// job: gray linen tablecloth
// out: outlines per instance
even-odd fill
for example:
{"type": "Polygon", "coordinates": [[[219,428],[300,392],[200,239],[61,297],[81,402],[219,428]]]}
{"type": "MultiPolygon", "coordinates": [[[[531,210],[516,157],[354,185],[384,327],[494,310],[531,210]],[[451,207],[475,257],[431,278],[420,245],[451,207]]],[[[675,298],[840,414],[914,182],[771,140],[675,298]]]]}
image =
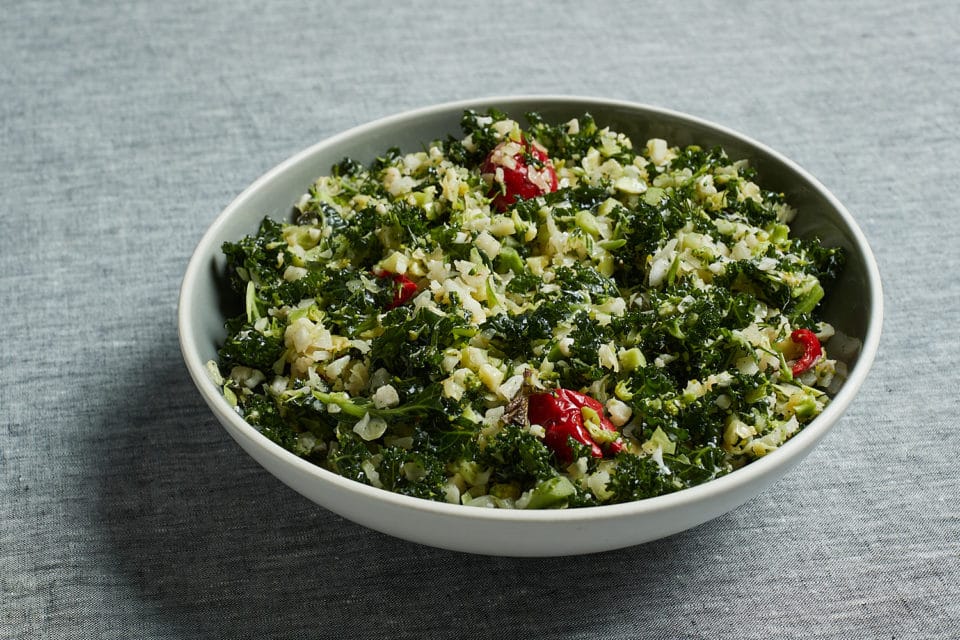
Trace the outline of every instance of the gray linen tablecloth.
{"type": "Polygon", "coordinates": [[[960,638],[957,404],[960,308],[958,212],[959,11],[956,2],[541,3],[333,2],[84,3],[30,1],[5,3],[0,15],[0,286],[3,298],[0,382],[0,636],[6,638],[534,638],[960,638]],[[256,176],[307,145],[357,124],[399,111],[462,98],[521,93],[594,95],[650,103],[691,113],[742,131],[790,156],[822,180],[854,214],[876,253],[885,285],[885,332],[874,369],[854,404],[821,446],[784,480],[732,513],[684,533],[638,547],[586,557],[531,560],[479,557],[427,548],[375,533],[314,506],[254,464],[215,422],[188,378],[178,348],[174,308],[187,257],[214,216],[256,176]]]}

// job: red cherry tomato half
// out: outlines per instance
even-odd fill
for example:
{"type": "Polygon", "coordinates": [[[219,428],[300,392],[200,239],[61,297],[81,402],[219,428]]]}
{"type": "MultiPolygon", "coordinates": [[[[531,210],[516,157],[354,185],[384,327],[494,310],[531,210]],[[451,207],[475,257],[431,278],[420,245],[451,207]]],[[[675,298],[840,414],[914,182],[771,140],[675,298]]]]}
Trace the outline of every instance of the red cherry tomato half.
{"type": "Polygon", "coordinates": [[[391,278],[394,292],[391,302],[387,306],[388,310],[395,308],[405,303],[414,297],[418,290],[416,283],[404,275],[387,271],[374,272],[376,276],[380,278],[391,278]]]}
{"type": "Polygon", "coordinates": [[[490,195],[495,195],[491,204],[499,211],[503,212],[517,201],[532,198],[557,190],[558,182],[556,171],[545,149],[537,143],[521,139],[520,142],[509,140],[500,143],[490,153],[481,167],[481,173],[485,176],[491,176],[492,183],[490,195]]]}
{"type": "Polygon", "coordinates": [[[587,407],[594,410],[600,418],[600,426],[605,430],[617,433],[617,429],[604,414],[604,407],[600,402],[591,397],[576,391],[561,388],[547,393],[532,394],[528,399],[528,417],[531,423],[541,425],[545,431],[544,443],[564,462],[572,461],[573,453],[568,440],[570,438],[589,447],[594,457],[603,457],[604,453],[615,454],[623,449],[623,442],[619,439],[608,443],[603,447],[593,440],[584,423],[582,408],[587,407]]]}
{"type": "Polygon", "coordinates": [[[803,352],[795,362],[792,368],[792,372],[793,376],[798,376],[812,367],[822,355],[822,347],[820,342],[816,335],[808,329],[797,329],[792,332],[790,337],[791,341],[803,347],[803,352]]]}

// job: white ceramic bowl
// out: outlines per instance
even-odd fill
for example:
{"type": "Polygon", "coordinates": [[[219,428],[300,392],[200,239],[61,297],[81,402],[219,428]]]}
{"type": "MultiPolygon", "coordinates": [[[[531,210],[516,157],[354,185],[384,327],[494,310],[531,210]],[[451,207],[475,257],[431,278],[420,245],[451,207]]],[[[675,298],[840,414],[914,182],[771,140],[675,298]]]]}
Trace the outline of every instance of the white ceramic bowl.
{"type": "Polygon", "coordinates": [[[882,316],[881,284],[875,261],[861,230],[840,202],[812,176],[782,155],[736,132],[691,116],[659,108],[612,100],[563,96],[531,96],[477,99],[429,107],[385,118],[350,130],[309,147],[266,173],[244,191],[219,215],[201,239],[187,267],[180,294],[178,316],[181,350],[191,377],[218,420],[244,450],[281,481],[322,506],[362,525],[408,540],[454,550],[494,555],[537,556],[580,554],[622,548],[674,534],[717,517],[752,498],[800,462],[836,423],[865,379],[878,346],[882,316]],[[459,120],[465,108],[484,110],[494,107],[523,122],[524,113],[536,110],[550,122],[565,121],[589,111],[598,122],[641,141],[657,136],[676,144],[722,145],[733,158],[749,158],[765,188],[782,191],[799,213],[792,230],[799,236],[818,235],[827,245],[842,245],[849,256],[844,272],[824,302],[824,318],[857,341],[859,347],[844,355],[850,376],[822,414],[779,449],[737,471],[694,488],[631,503],[575,509],[534,511],[483,509],[422,500],[393,493],[355,482],[313,465],[268,440],[232,410],[206,372],[205,362],[216,358],[217,348],[224,338],[224,262],[220,245],[254,232],[264,215],[287,219],[295,202],[316,178],[329,172],[332,165],[348,156],[365,163],[392,146],[408,151],[420,150],[423,143],[460,133],[459,120]]]}

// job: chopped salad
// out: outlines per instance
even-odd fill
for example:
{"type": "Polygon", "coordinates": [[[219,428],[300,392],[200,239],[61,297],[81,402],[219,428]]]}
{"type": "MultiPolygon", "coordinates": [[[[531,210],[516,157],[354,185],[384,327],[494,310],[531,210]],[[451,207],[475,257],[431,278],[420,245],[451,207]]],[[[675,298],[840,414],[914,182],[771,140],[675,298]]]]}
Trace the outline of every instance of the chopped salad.
{"type": "Polygon", "coordinates": [[[504,508],[580,507],[633,501],[691,487],[728,473],[775,450],[821,413],[844,373],[843,363],[830,358],[825,347],[834,330],[817,316],[818,304],[842,268],[843,250],[792,236],[788,225],[795,213],[782,194],[766,190],[747,160],[728,157],[722,148],[677,147],[660,138],[636,142],[585,115],[559,124],[528,113],[526,127],[497,111],[463,113],[461,135],[427,143],[417,152],[388,149],[368,166],[346,158],[314,182],[287,221],[264,218],[257,233],[223,245],[231,286],[244,311],[227,322],[227,337],[209,371],[237,412],[266,437],[311,462],[359,482],[406,495],[464,505],[504,508]]]}

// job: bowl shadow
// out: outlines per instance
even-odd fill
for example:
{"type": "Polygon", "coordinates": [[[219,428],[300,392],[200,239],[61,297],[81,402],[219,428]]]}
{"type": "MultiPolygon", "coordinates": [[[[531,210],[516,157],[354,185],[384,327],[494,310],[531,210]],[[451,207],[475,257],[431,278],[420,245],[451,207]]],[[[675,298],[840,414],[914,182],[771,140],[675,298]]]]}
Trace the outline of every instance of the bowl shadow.
{"type": "Polygon", "coordinates": [[[344,519],[306,500],[262,469],[236,445],[214,419],[196,391],[175,349],[167,342],[156,347],[150,370],[130,370],[118,390],[115,412],[98,427],[115,434],[114,443],[91,475],[100,482],[97,520],[120,571],[147,610],[196,637],[216,638],[259,637],[462,637],[466,630],[507,637],[603,637],[603,628],[624,624],[621,607],[584,612],[584,603],[618,602],[626,595],[635,607],[651,600],[669,601],[672,590],[689,595],[690,585],[676,579],[689,570],[683,558],[710,553],[712,521],[692,531],[624,550],[577,557],[533,559],[477,556],[426,547],[378,533],[344,519]]]}

